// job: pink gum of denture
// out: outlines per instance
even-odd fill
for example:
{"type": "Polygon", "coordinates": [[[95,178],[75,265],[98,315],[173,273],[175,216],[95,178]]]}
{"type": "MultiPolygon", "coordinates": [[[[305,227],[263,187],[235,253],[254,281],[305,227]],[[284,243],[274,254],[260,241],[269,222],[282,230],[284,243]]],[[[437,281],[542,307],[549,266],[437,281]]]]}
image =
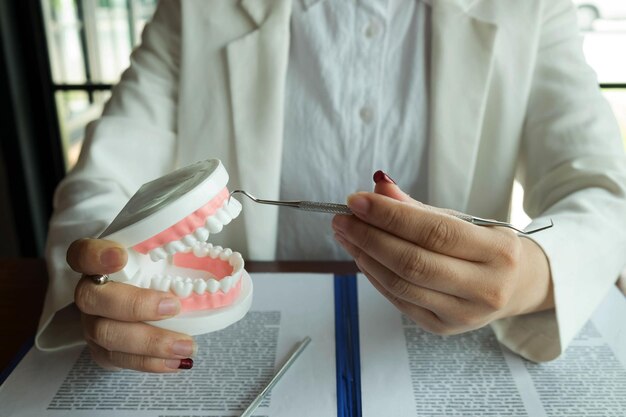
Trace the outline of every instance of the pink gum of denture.
{"type": "MultiPolygon", "coordinates": [[[[212,294],[209,292],[199,295],[195,292],[188,297],[181,299],[181,311],[189,311],[221,308],[232,304],[240,292],[242,279],[240,278],[236,284],[225,294],[221,289],[212,294]]],[[[192,253],[178,253],[173,256],[173,262],[175,266],[205,271],[212,275],[210,278],[214,278],[220,280],[227,276],[233,274],[233,268],[228,262],[218,258],[204,257],[197,257],[192,253]]]]}
{"type": "Polygon", "coordinates": [[[199,227],[204,225],[207,219],[218,211],[223,205],[229,195],[228,189],[226,187],[205,205],[180,221],[152,237],[134,246],[133,249],[139,253],[146,254],[152,250],[175,240],[179,240],[195,231],[199,227]]]}
{"type": "Polygon", "coordinates": [[[233,272],[233,268],[228,261],[224,261],[219,258],[214,259],[208,256],[202,257],[197,257],[192,253],[176,253],[173,257],[173,264],[179,267],[205,271],[212,275],[212,277],[219,281],[223,278],[232,274],[233,272]]]}

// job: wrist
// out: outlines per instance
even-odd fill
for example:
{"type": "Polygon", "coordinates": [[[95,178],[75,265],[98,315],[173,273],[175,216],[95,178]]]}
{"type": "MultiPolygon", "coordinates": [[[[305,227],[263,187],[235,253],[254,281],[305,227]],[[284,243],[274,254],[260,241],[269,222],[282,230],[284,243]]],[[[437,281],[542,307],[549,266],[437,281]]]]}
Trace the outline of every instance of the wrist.
{"type": "Polygon", "coordinates": [[[517,287],[511,298],[511,305],[509,311],[505,316],[512,316],[532,313],[546,310],[554,308],[554,301],[553,286],[548,259],[539,245],[532,240],[521,236],[521,255],[519,275],[517,281],[517,287]]]}

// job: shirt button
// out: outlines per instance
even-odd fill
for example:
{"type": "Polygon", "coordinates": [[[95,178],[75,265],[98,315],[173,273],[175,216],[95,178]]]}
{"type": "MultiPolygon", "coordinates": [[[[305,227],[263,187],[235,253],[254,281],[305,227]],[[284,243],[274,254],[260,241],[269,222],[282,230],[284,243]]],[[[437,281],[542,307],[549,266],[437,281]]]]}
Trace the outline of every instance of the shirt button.
{"type": "Polygon", "coordinates": [[[375,37],[380,33],[381,29],[380,25],[375,21],[373,19],[368,25],[365,30],[365,36],[370,39],[375,37]]]}
{"type": "Polygon", "coordinates": [[[374,117],[374,113],[372,108],[365,106],[367,107],[362,107],[359,112],[360,117],[362,121],[366,123],[370,123],[373,119],[374,117]]]}

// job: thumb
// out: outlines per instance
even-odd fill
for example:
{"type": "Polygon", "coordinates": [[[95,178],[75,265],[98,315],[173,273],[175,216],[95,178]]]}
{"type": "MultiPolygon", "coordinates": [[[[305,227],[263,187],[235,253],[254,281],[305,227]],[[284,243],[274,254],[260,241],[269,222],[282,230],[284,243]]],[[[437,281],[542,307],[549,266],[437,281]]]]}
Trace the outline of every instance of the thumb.
{"type": "Polygon", "coordinates": [[[123,268],[127,261],[127,254],[125,249],[117,243],[111,241],[99,239],[79,239],[71,244],[67,252],[67,262],[74,271],[86,274],[107,274],[116,272],[123,268]]]}
{"type": "Polygon", "coordinates": [[[384,172],[380,170],[374,174],[373,179],[376,185],[375,184],[374,192],[378,194],[384,195],[393,199],[398,200],[404,202],[408,202],[412,203],[416,201],[404,192],[400,188],[391,177],[384,172]]]}

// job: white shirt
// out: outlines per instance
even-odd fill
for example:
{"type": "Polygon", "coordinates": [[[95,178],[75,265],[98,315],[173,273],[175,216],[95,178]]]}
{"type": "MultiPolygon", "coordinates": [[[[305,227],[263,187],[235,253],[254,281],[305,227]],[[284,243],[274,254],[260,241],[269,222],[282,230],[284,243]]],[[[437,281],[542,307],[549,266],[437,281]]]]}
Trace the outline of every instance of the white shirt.
{"type": "MultiPolygon", "coordinates": [[[[311,200],[331,202],[344,202],[348,194],[356,190],[372,190],[372,174],[379,168],[389,173],[400,186],[415,198],[426,201],[426,152],[428,128],[428,99],[430,28],[430,6],[419,0],[399,0],[325,1],[294,1],[291,22],[291,40],[286,84],[284,138],[280,198],[288,200],[311,200]]],[[[305,212],[284,208],[280,211],[277,259],[349,259],[347,253],[334,241],[330,215],[305,212]]]]}

